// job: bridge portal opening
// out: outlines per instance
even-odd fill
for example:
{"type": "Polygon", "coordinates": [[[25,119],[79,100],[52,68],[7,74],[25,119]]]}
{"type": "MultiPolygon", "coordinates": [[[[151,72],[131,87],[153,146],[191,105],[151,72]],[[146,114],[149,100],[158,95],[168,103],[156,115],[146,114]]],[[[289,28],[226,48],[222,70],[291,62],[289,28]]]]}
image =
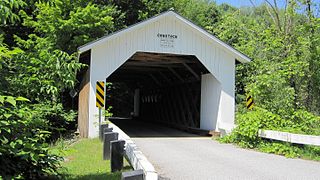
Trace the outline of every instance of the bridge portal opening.
{"type": "Polygon", "coordinates": [[[200,128],[200,112],[201,90],[201,76],[210,73],[198,59],[194,55],[183,55],[160,53],[137,52],[132,56],[105,80],[110,83],[106,95],[106,102],[107,106],[112,106],[111,111],[114,117],[131,118],[148,122],[156,122],[179,128],[200,128]]]}

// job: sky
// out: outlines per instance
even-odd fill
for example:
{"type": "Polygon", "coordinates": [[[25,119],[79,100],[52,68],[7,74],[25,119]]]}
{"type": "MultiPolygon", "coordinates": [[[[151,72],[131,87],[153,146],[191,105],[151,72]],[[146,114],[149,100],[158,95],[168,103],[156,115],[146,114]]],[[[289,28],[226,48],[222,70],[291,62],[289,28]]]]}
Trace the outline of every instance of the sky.
{"type": "MultiPolygon", "coordinates": [[[[251,0],[215,0],[217,3],[218,4],[226,3],[232,5],[236,7],[247,6],[252,6],[251,2],[249,1],[251,0]]],[[[252,0],[252,2],[256,5],[258,5],[266,1],[262,0],[252,0]]],[[[279,4],[278,3],[279,7],[283,6],[283,3],[286,1],[284,0],[277,0],[279,4]]],[[[272,0],[271,2],[273,2],[272,0]]]]}
{"type": "MultiPolygon", "coordinates": [[[[244,6],[252,6],[252,2],[251,4],[250,0],[215,0],[215,2],[219,5],[223,3],[225,3],[229,4],[238,8],[244,6]]],[[[314,15],[317,17],[320,17],[320,3],[318,2],[316,6],[316,7],[313,8],[314,15]]],[[[277,0],[277,4],[279,8],[284,8],[286,0],[277,0]]],[[[256,6],[260,5],[260,4],[265,2],[265,0],[251,0],[256,6]]],[[[269,0],[270,3],[271,1],[272,5],[274,1],[273,0],[269,0]]],[[[316,2],[318,1],[313,1],[316,2]]]]}

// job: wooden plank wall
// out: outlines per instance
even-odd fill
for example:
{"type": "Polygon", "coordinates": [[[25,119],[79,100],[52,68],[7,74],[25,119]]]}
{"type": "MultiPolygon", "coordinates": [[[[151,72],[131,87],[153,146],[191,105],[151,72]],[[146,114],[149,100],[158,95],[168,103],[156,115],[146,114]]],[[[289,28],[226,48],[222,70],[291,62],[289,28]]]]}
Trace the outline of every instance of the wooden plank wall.
{"type": "Polygon", "coordinates": [[[90,77],[90,73],[89,68],[84,75],[84,76],[80,85],[79,101],[78,110],[78,128],[80,132],[80,136],[85,138],[88,137],[89,116],[89,96],[90,82],[89,84],[90,77]]]}
{"type": "Polygon", "coordinates": [[[191,127],[194,128],[199,128],[200,126],[200,82],[196,82],[192,83],[186,83],[174,86],[159,89],[147,90],[142,90],[141,95],[141,118],[146,121],[154,121],[166,124],[167,125],[183,129],[191,127]]]}

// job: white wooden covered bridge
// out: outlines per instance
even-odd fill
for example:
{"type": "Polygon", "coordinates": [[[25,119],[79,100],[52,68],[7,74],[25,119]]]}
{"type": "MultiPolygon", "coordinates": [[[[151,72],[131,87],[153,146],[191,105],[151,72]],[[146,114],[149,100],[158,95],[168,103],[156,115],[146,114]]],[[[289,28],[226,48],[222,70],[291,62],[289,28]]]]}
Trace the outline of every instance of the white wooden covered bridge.
{"type": "Polygon", "coordinates": [[[148,121],[155,121],[178,127],[191,127],[217,131],[221,129],[230,130],[234,125],[235,97],[235,67],[236,61],[244,63],[251,61],[248,57],[173,11],[169,11],[114,33],[82,46],[78,49],[80,54],[80,61],[89,65],[87,70],[82,71],[82,77],[79,96],[79,111],[78,124],[81,136],[86,137],[98,137],[98,108],[96,108],[95,86],[97,81],[105,81],[120,84],[118,89],[107,93],[106,104],[114,106],[114,111],[120,112],[124,110],[135,117],[148,121]],[[124,86],[123,94],[118,98],[112,98],[124,86]],[[126,108],[125,102],[129,103],[126,108]]]}

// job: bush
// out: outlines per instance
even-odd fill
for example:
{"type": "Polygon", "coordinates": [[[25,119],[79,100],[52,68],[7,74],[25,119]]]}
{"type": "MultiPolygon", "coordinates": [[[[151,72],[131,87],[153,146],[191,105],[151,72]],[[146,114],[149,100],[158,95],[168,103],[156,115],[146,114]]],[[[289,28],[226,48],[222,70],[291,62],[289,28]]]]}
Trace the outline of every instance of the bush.
{"type": "Polygon", "coordinates": [[[76,127],[75,118],[77,114],[74,110],[66,111],[63,107],[61,103],[42,102],[44,103],[32,105],[32,108],[37,111],[42,113],[38,114],[39,118],[47,121],[47,128],[46,130],[50,131],[50,136],[48,140],[50,141],[54,141],[65,135],[71,130],[76,130],[76,127]]]}
{"type": "Polygon", "coordinates": [[[290,132],[297,133],[307,134],[314,135],[320,135],[320,117],[313,114],[304,110],[298,110],[294,112],[291,118],[291,119],[294,124],[294,128],[289,129],[290,132]]]}
{"type": "Polygon", "coordinates": [[[253,148],[257,146],[260,142],[261,140],[262,139],[258,137],[258,130],[261,129],[272,129],[280,127],[285,127],[291,124],[291,123],[284,120],[281,117],[266,110],[261,108],[255,107],[255,110],[245,112],[244,114],[237,113],[236,116],[237,121],[238,125],[237,126],[233,131],[230,137],[225,137],[222,141],[238,143],[240,146],[245,147],[253,148]]]}
{"type": "Polygon", "coordinates": [[[45,109],[31,107],[30,105],[26,105],[24,101],[28,101],[27,99],[19,97],[18,99],[10,96],[0,96],[0,152],[0,176],[5,179],[21,178],[30,179],[37,179],[41,177],[45,177],[57,174],[57,169],[59,166],[60,157],[55,155],[50,155],[48,152],[48,146],[47,141],[50,136],[49,128],[50,130],[50,121],[43,118],[47,115],[43,110],[45,109]]]}
{"type": "Polygon", "coordinates": [[[263,139],[258,137],[258,133],[259,129],[272,130],[304,134],[319,135],[320,129],[320,118],[310,113],[303,110],[299,110],[293,113],[290,119],[284,119],[278,115],[259,107],[255,106],[255,108],[251,111],[241,109],[236,113],[237,126],[230,135],[224,137],[219,140],[222,142],[231,143],[235,143],[242,147],[249,148],[256,148],[264,152],[273,153],[281,155],[285,155],[287,157],[310,156],[313,160],[319,158],[320,154],[319,148],[312,146],[297,145],[284,142],[263,139]]]}

